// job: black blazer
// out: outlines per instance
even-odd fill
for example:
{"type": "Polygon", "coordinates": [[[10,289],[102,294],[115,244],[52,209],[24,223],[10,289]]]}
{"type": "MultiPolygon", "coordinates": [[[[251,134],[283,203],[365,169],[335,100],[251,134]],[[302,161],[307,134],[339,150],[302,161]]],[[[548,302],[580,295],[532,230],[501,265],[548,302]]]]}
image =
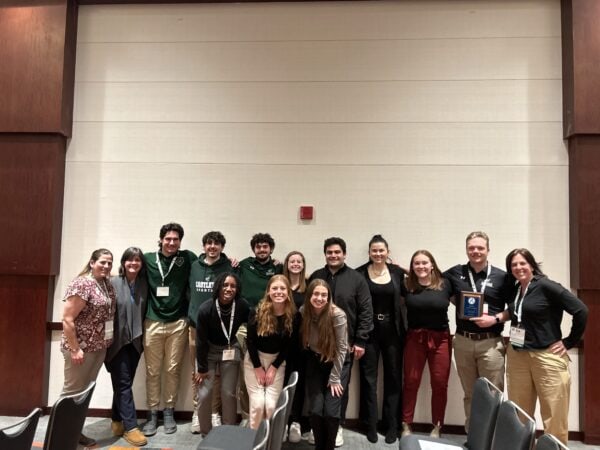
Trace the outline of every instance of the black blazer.
{"type": "MultiPolygon", "coordinates": [[[[405,271],[395,264],[387,264],[387,265],[391,278],[394,289],[394,320],[398,334],[402,340],[406,334],[407,326],[407,313],[405,300],[401,295],[401,288],[404,283],[405,271]]],[[[370,261],[355,269],[361,274],[368,280],[368,268],[370,261]]]]}

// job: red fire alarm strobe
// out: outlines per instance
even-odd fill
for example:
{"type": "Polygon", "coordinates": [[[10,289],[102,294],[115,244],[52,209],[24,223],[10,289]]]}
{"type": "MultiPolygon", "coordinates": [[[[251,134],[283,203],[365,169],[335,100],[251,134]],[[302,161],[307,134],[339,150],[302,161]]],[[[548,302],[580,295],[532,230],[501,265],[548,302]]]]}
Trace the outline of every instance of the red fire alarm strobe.
{"type": "Polygon", "coordinates": [[[313,218],[313,207],[311,206],[301,206],[300,209],[300,219],[303,220],[312,220],[313,218]]]}

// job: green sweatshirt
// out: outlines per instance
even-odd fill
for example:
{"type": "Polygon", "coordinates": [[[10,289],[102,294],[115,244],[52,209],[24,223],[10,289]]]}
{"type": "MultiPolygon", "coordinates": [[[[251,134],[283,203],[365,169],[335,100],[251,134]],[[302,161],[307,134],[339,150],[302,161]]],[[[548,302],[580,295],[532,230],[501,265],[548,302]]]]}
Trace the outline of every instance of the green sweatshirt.
{"type": "Polygon", "coordinates": [[[160,263],[165,276],[164,285],[169,287],[169,296],[157,296],[157,288],[163,286],[161,275],[159,271],[156,259],[157,252],[151,252],[144,254],[144,259],[146,263],[148,283],[148,307],[146,317],[149,319],[161,322],[173,322],[183,317],[185,317],[188,309],[188,282],[192,263],[196,258],[195,254],[188,250],[180,250],[177,254],[170,257],[166,257],[160,252],[158,252],[160,263]],[[169,273],[169,268],[174,260],[173,265],[169,273]]]}
{"type": "Polygon", "coordinates": [[[230,261],[224,253],[221,253],[220,259],[210,265],[205,262],[206,255],[202,254],[192,263],[190,277],[189,276],[190,299],[188,314],[190,325],[196,328],[196,321],[200,305],[206,301],[212,299],[214,282],[219,275],[223,273],[229,273],[233,271],[230,261]]]}
{"type": "Polygon", "coordinates": [[[272,258],[265,264],[260,264],[255,257],[248,257],[240,262],[236,270],[240,277],[242,285],[242,289],[241,296],[246,299],[251,308],[255,308],[264,295],[269,280],[273,275],[282,273],[283,269],[282,264],[274,265],[272,258]]]}

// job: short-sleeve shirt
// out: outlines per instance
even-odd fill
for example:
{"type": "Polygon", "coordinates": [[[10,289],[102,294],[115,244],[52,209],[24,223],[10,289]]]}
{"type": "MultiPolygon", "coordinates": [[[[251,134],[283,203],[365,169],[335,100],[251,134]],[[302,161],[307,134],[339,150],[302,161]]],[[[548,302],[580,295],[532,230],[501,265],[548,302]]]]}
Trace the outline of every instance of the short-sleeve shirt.
{"type": "MultiPolygon", "coordinates": [[[[63,301],[67,301],[68,297],[79,296],[86,304],[74,321],[75,325],[75,332],[79,347],[86,353],[103,350],[110,346],[112,339],[105,339],[105,329],[106,321],[113,320],[116,308],[116,293],[110,281],[100,282],[90,276],[80,276],[73,280],[69,285],[65,294],[63,301]]],[[[68,351],[74,351],[69,345],[63,331],[61,342],[61,349],[68,351]]]]}

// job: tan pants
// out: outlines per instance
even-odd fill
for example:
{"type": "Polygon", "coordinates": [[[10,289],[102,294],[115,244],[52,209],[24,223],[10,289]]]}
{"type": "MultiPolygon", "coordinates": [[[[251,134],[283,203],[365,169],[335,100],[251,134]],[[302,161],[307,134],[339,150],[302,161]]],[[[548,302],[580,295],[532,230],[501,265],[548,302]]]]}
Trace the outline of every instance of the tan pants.
{"type": "MultiPolygon", "coordinates": [[[[192,368],[192,372],[197,372],[197,348],[196,343],[197,329],[190,325],[189,328],[189,343],[190,363],[192,368]]],[[[221,414],[220,381],[220,375],[217,370],[215,373],[213,382],[212,413],[214,414],[221,414]]],[[[192,382],[193,400],[193,404],[194,412],[197,412],[198,408],[198,392],[199,386],[192,382]]]]}
{"type": "Polygon", "coordinates": [[[507,379],[509,399],[515,402],[533,417],[535,411],[536,399],[539,399],[542,419],[544,424],[544,431],[554,435],[566,445],[568,438],[568,416],[570,392],[570,385],[569,360],[567,355],[560,357],[547,350],[531,351],[515,351],[510,344],[507,354],[507,379]]]}
{"type": "Polygon", "coordinates": [[[159,410],[161,398],[161,377],[164,365],[164,408],[174,408],[177,401],[179,383],[188,336],[186,319],[182,318],[174,322],[165,323],[146,319],[144,323],[144,352],[146,364],[146,392],[148,408],[152,410],[159,410]]]}
{"type": "MultiPolygon", "coordinates": [[[[244,361],[244,372],[245,382],[249,398],[249,420],[250,428],[257,429],[263,419],[269,419],[273,414],[280,394],[283,388],[285,373],[285,362],[281,364],[276,373],[275,378],[272,384],[268,386],[259,385],[255,373],[254,367],[247,351],[244,361]]],[[[259,358],[262,366],[266,371],[276,358],[278,354],[271,354],[259,352],[259,358]]]]}
{"type": "Polygon", "coordinates": [[[106,349],[87,353],[84,354],[83,364],[80,365],[72,363],[70,352],[66,351],[62,351],[65,360],[64,373],[64,383],[61,396],[72,395],[80,392],[87,388],[91,381],[95,381],[105,359],[106,349]]]}
{"type": "Polygon", "coordinates": [[[472,395],[475,382],[479,377],[485,377],[503,392],[504,388],[505,360],[506,349],[502,337],[493,338],[476,341],[458,334],[454,336],[453,344],[453,348],[457,371],[464,393],[465,429],[468,431],[471,408],[472,395]]]}

